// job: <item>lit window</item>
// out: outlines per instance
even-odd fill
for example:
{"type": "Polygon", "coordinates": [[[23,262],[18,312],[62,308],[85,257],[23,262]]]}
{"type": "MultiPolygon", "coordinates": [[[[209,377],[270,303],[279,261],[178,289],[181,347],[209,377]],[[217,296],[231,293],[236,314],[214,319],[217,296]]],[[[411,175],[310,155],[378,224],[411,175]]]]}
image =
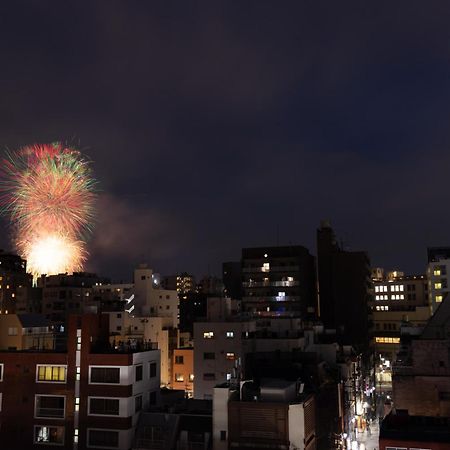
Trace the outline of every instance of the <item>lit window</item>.
{"type": "Polygon", "coordinates": [[[229,338],[234,338],[234,331],[227,331],[226,333],[226,337],[229,338]]]}
{"type": "Polygon", "coordinates": [[[384,286],[384,292],[387,292],[388,291],[388,287],[386,286],[384,286]]]}
{"type": "Polygon", "coordinates": [[[233,352],[227,352],[226,357],[226,359],[230,360],[234,360],[235,358],[235,353],[233,352]]]}
{"type": "Polygon", "coordinates": [[[226,376],[226,380],[229,381],[231,380],[231,373],[227,373],[226,376]]]}
{"type": "Polygon", "coordinates": [[[176,373],[175,376],[175,381],[178,382],[184,382],[184,374],[176,373]]]}
{"type": "Polygon", "coordinates": [[[189,381],[192,382],[194,381],[194,374],[190,374],[189,377],[189,381]]]}
{"type": "Polygon", "coordinates": [[[441,275],[441,271],[438,267],[437,269],[434,269],[433,274],[435,276],[439,276],[441,275]]]}
{"type": "Polygon", "coordinates": [[[378,300],[380,299],[380,296],[378,295],[376,295],[375,299],[378,300]]]}
{"type": "Polygon", "coordinates": [[[269,272],[270,270],[270,263],[263,263],[262,271],[265,272],[269,272]]]}
{"type": "Polygon", "coordinates": [[[434,284],[435,289],[441,289],[442,287],[442,283],[440,282],[434,284]]]}
{"type": "Polygon", "coordinates": [[[403,301],[404,297],[404,294],[401,294],[400,296],[400,300],[401,298],[403,301]]]}
{"type": "Polygon", "coordinates": [[[391,290],[390,288],[391,292],[394,292],[395,287],[392,285],[391,286],[391,290]]]}
{"type": "Polygon", "coordinates": [[[403,293],[404,289],[404,285],[400,285],[400,291],[402,291],[403,293]]]}
{"type": "Polygon", "coordinates": [[[37,444],[57,444],[64,445],[64,427],[50,426],[34,426],[34,442],[37,444]]]}
{"type": "Polygon", "coordinates": [[[379,286],[375,286],[375,292],[379,292],[379,288],[380,290],[379,286]]]}
{"type": "Polygon", "coordinates": [[[375,340],[376,343],[382,343],[395,344],[399,344],[400,342],[400,338],[396,337],[376,337],[375,340]]]}
{"type": "Polygon", "coordinates": [[[442,302],[443,298],[443,296],[441,295],[437,295],[435,298],[436,303],[438,303],[442,302]]]}
{"type": "Polygon", "coordinates": [[[214,338],[214,332],[210,331],[206,332],[204,332],[203,335],[204,339],[210,339],[214,338]]]}
{"type": "Polygon", "coordinates": [[[379,311],[380,310],[380,306],[376,306],[376,310],[379,311]]]}
{"type": "Polygon", "coordinates": [[[395,291],[399,291],[399,285],[395,285],[395,291]]]}
{"type": "Polygon", "coordinates": [[[41,366],[37,365],[37,382],[66,382],[66,376],[67,366],[41,366]]]}

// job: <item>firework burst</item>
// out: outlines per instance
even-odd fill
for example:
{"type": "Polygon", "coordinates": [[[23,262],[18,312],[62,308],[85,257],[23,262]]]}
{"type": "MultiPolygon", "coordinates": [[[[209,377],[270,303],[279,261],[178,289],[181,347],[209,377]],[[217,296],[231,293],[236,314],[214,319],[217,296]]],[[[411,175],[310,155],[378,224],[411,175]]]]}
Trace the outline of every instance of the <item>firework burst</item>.
{"type": "Polygon", "coordinates": [[[15,242],[18,252],[27,259],[30,272],[36,277],[42,274],[51,274],[80,271],[87,256],[85,240],[90,231],[94,215],[95,185],[89,164],[78,151],[67,147],[60,143],[28,146],[15,153],[9,153],[3,163],[3,175],[0,183],[2,211],[10,216],[14,231],[15,242]]]}

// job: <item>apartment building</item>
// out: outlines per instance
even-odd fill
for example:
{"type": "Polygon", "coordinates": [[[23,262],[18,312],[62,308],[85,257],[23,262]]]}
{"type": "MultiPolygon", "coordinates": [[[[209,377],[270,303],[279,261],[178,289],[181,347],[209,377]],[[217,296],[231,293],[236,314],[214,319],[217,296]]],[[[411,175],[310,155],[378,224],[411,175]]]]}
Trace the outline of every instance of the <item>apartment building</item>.
{"type": "Polygon", "coordinates": [[[32,276],[26,273],[26,261],[17,255],[0,250],[0,314],[16,313],[17,295],[19,289],[27,287],[31,288],[32,280],[32,276]]]}
{"type": "Polygon", "coordinates": [[[151,345],[136,348],[124,347],[116,350],[108,343],[108,317],[94,314],[70,316],[67,331],[66,349],[62,351],[0,351],[0,420],[2,425],[0,429],[0,441],[3,449],[17,448],[36,449],[59,447],[66,449],[87,449],[94,448],[127,449],[131,448],[135,429],[141,410],[158,402],[160,358],[158,350],[153,350],[151,345]]]}
{"type": "Polygon", "coordinates": [[[284,316],[289,317],[313,315],[317,313],[317,297],[316,290],[314,258],[304,246],[286,246],[279,247],[243,248],[242,253],[242,307],[243,311],[256,317],[277,317],[284,316]]]}
{"type": "Polygon", "coordinates": [[[250,321],[233,317],[226,319],[207,322],[199,322],[194,325],[194,397],[198,399],[211,399],[214,386],[233,379],[242,379],[247,354],[256,352],[291,351],[304,348],[305,342],[300,318],[274,318],[257,321],[250,321]]]}
{"type": "Polygon", "coordinates": [[[427,269],[428,281],[429,303],[431,310],[432,315],[441,303],[449,296],[450,288],[450,248],[428,248],[428,267],[427,269]]]}

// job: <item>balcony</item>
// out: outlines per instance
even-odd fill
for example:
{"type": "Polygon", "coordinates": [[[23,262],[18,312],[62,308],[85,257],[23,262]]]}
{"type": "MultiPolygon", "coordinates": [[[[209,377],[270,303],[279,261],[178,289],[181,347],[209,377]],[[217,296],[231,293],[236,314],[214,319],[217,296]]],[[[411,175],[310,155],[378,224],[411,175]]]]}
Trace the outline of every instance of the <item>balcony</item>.
{"type": "Polygon", "coordinates": [[[259,266],[255,267],[245,267],[242,269],[243,273],[248,273],[269,272],[292,272],[299,271],[300,267],[298,266],[271,266],[268,268],[263,267],[265,266],[259,266]]]}
{"type": "Polygon", "coordinates": [[[58,408],[42,408],[42,407],[36,409],[36,416],[40,418],[64,418],[64,409],[58,408]]]}
{"type": "Polygon", "coordinates": [[[392,371],[393,375],[405,375],[405,376],[414,374],[413,367],[408,365],[398,365],[394,364],[392,368],[392,371]]]}
{"type": "Polygon", "coordinates": [[[298,296],[247,296],[242,299],[244,302],[253,303],[280,302],[296,302],[300,301],[300,297],[298,296]]]}
{"type": "Polygon", "coordinates": [[[261,281],[263,282],[258,281],[258,282],[254,281],[250,281],[248,282],[243,282],[242,285],[247,288],[252,287],[290,287],[299,286],[299,281],[261,281]]]}

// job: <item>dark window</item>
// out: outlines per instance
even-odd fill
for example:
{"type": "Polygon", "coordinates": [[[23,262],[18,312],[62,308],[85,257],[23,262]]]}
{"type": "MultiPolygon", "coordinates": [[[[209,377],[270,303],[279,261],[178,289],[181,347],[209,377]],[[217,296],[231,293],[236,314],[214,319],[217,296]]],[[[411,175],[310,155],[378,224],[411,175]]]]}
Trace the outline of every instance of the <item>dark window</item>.
{"type": "Polygon", "coordinates": [[[118,313],[117,316],[117,318],[121,318],[122,317],[121,313],[118,313]]]}
{"type": "Polygon", "coordinates": [[[146,279],[145,275],[142,275],[141,278],[141,280],[145,280],[146,279]]]}
{"type": "Polygon", "coordinates": [[[107,383],[120,384],[120,368],[114,368],[93,367],[91,370],[91,374],[90,383],[107,383]]]}
{"type": "Polygon", "coordinates": [[[3,379],[3,364],[0,364],[0,381],[4,380],[3,379]]]}
{"type": "Polygon", "coordinates": [[[88,444],[92,446],[107,447],[118,447],[119,443],[119,435],[118,431],[94,430],[89,430],[88,444]]]}
{"type": "Polygon", "coordinates": [[[184,356],[180,355],[176,356],[175,357],[175,364],[184,364],[184,356]]]}
{"type": "Polygon", "coordinates": [[[150,370],[149,369],[150,374],[150,378],[156,377],[157,367],[157,366],[156,362],[151,362],[149,366],[150,370]]]}
{"type": "Polygon", "coordinates": [[[142,395],[140,395],[135,397],[135,412],[142,410],[142,395]]]}
{"type": "Polygon", "coordinates": [[[203,379],[206,381],[214,381],[216,379],[215,374],[216,373],[204,373],[203,375],[203,379]]]}
{"type": "Polygon", "coordinates": [[[120,326],[118,326],[116,327],[117,331],[121,331],[122,327],[120,326]]]}
{"type": "Polygon", "coordinates": [[[203,355],[205,360],[214,360],[215,358],[215,353],[213,352],[204,352],[204,354],[203,355]]]}
{"type": "Polygon", "coordinates": [[[90,398],[89,409],[90,414],[113,415],[119,415],[119,399],[97,398],[90,398]]]}
{"type": "Polygon", "coordinates": [[[225,430],[221,430],[220,433],[220,439],[221,441],[225,441],[226,440],[226,436],[227,432],[225,430]]]}
{"type": "Polygon", "coordinates": [[[149,401],[150,405],[155,405],[156,403],[156,391],[151,391],[149,397],[149,401]]]}
{"type": "Polygon", "coordinates": [[[141,364],[142,365],[137,365],[135,368],[135,381],[141,381],[143,378],[143,365],[141,364]]]}
{"type": "Polygon", "coordinates": [[[445,367],[445,365],[444,361],[439,361],[439,367],[445,367]]]}
{"type": "Polygon", "coordinates": [[[36,417],[60,418],[64,418],[65,404],[65,397],[61,396],[51,396],[38,395],[36,398],[36,417]]]}
{"type": "Polygon", "coordinates": [[[59,299],[66,299],[66,291],[64,290],[60,290],[59,293],[59,299]]]}

